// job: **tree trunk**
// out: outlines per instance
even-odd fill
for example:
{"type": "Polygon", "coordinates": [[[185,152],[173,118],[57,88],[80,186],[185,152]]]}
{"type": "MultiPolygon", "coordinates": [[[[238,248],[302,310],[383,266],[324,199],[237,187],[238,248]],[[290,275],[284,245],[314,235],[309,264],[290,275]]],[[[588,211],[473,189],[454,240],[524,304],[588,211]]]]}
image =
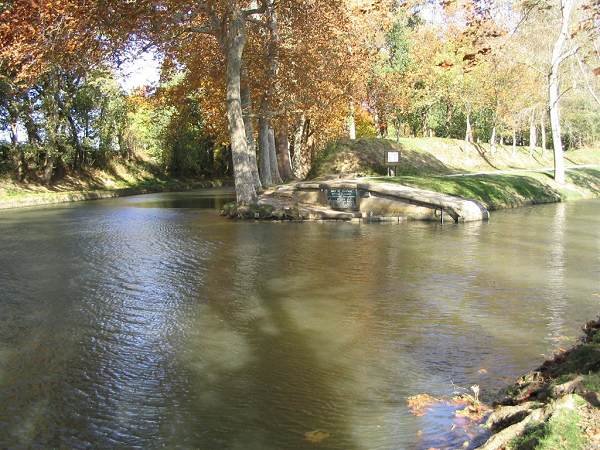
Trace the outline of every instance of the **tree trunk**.
{"type": "Polygon", "coordinates": [[[244,64],[242,64],[241,73],[242,78],[241,83],[241,102],[243,114],[250,167],[255,188],[258,191],[262,190],[262,186],[259,175],[257,162],[256,149],[256,142],[254,136],[254,130],[252,114],[252,103],[248,79],[247,69],[244,64]]]}
{"type": "Polygon", "coordinates": [[[288,181],[293,180],[294,176],[291,165],[287,127],[284,125],[279,127],[277,135],[276,143],[277,153],[277,158],[279,166],[279,171],[283,181],[288,181]]]}
{"type": "Polygon", "coordinates": [[[541,139],[541,143],[542,155],[543,155],[546,149],[547,144],[546,131],[546,125],[545,121],[546,111],[544,110],[542,114],[540,116],[540,121],[541,139]]]}
{"type": "Polygon", "coordinates": [[[27,170],[27,164],[25,158],[23,147],[19,145],[18,138],[18,113],[16,109],[12,110],[9,106],[9,113],[10,119],[9,130],[11,146],[16,155],[15,161],[16,177],[18,181],[23,181],[27,170]]]}
{"type": "Polygon", "coordinates": [[[263,117],[259,117],[259,151],[260,159],[259,172],[263,187],[267,187],[273,185],[273,180],[271,170],[271,166],[269,150],[269,124],[267,119],[263,117]]]}
{"type": "Polygon", "coordinates": [[[18,145],[18,124],[16,120],[11,120],[10,125],[10,132],[9,130],[10,136],[11,144],[15,149],[18,145]]]}
{"type": "Polygon", "coordinates": [[[353,99],[350,99],[349,105],[348,124],[348,135],[349,139],[353,140],[356,139],[356,131],[355,112],[355,108],[353,99]]]}
{"type": "Polygon", "coordinates": [[[271,176],[274,184],[282,184],[283,182],[279,173],[277,155],[276,151],[275,136],[273,128],[269,126],[268,133],[268,141],[271,176]]]}
{"type": "Polygon", "coordinates": [[[530,121],[529,143],[529,147],[530,155],[532,155],[537,145],[537,130],[535,118],[535,110],[533,110],[531,114],[530,121]]]}
{"type": "Polygon", "coordinates": [[[50,185],[51,182],[54,169],[54,162],[52,157],[48,151],[46,155],[45,163],[42,178],[45,185],[50,185]]]}
{"type": "Polygon", "coordinates": [[[559,100],[560,96],[559,75],[560,64],[564,59],[563,48],[568,36],[569,28],[570,18],[574,3],[574,0],[561,0],[561,10],[562,14],[561,29],[553,47],[551,63],[551,67],[549,75],[549,101],[550,119],[554,150],[554,178],[557,183],[561,184],[565,184],[565,174],[563,150],[561,138],[561,128],[560,121],[559,100]]]}
{"type": "Polygon", "coordinates": [[[490,148],[492,153],[494,153],[496,149],[496,126],[493,126],[492,131],[490,138],[490,148]]]}
{"type": "Polygon", "coordinates": [[[473,142],[473,135],[470,118],[470,111],[467,111],[466,118],[466,128],[465,141],[471,143],[473,142]]]}
{"type": "Polygon", "coordinates": [[[516,130],[513,126],[512,135],[512,157],[514,158],[516,155],[517,139],[516,130]]]}
{"type": "Polygon", "coordinates": [[[79,138],[76,124],[74,119],[71,114],[67,111],[63,111],[66,115],[69,126],[71,132],[73,144],[75,148],[76,152],[75,157],[74,166],[77,170],[82,167],[84,163],[84,151],[79,138]]]}
{"type": "Polygon", "coordinates": [[[33,108],[29,99],[26,99],[26,110],[24,116],[24,122],[25,128],[27,132],[28,142],[33,145],[40,144],[41,140],[38,128],[33,118],[33,108]]]}
{"type": "Polygon", "coordinates": [[[294,134],[293,145],[292,167],[294,174],[297,178],[302,178],[306,175],[305,171],[303,139],[305,123],[306,123],[306,118],[304,114],[302,114],[294,134]]]}
{"type": "Polygon", "coordinates": [[[396,138],[396,143],[400,144],[400,139],[401,133],[400,129],[402,124],[400,119],[399,118],[395,118],[397,119],[394,119],[394,123],[396,138]]]}
{"type": "Polygon", "coordinates": [[[227,113],[232,155],[237,204],[250,204],[257,202],[257,195],[252,174],[253,170],[250,160],[241,104],[241,94],[240,89],[242,56],[246,41],[244,18],[237,2],[230,2],[230,19],[226,39],[226,48],[227,66],[226,75],[227,113]]]}

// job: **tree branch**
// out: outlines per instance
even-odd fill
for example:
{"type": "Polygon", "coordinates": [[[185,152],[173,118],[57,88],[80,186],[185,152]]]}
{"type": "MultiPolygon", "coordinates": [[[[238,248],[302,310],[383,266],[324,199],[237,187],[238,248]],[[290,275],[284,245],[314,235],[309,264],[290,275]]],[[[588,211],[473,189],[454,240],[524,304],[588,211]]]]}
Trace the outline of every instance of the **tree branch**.
{"type": "Polygon", "coordinates": [[[559,65],[566,59],[574,55],[578,52],[580,48],[579,45],[576,45],[576,46],[569,50],[559,57],[558,63],[559,65]]]}
{"type": "Polygon", "coordinates": [[[581,58],[577,54],[577,60],[581,73],[589,92],[596,102],[600,105],[600,99],[596,94],[594,91],[592,86],[587,76],[586,76],[581,58]]]}
{"type": "Polygon", "coordinates": [[[209,34],[213,34],[213,35],[219,30],[211,23],[207,23],[200,26],[191,26],[186,28],[184,32],[200,33],[209,34]]]}

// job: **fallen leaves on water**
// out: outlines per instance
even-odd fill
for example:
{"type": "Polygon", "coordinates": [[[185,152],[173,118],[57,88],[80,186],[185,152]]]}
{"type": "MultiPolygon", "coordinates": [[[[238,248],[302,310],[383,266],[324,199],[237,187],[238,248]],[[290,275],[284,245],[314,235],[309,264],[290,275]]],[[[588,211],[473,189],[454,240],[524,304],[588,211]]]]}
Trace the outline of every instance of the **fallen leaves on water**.
{"type": "Polygon", "coordinates": [[[313,430],[315,431],[310,431],[305,433],[304,436],[305,440],[313,444],[318,444],[330,437],[330,433],[320,430],[313,430]]]}
{"type": "Polygon", "coordinates": [[[418,395],[407,397],[407,405],[411,413],[416,416],[424,416],[427,409],[436,403],[440,402],[441,400],[432,396],[428,394],[418,394],[418,395]]]}
{"type": "Polygon", "coordinates": [[[486,415],[489,410],[490,409],[480,403],[475,404],[469,404],[463,409],[455,411],[455,415],[459,417],[463,417],[473,421],[479,421],[486,415]]]}

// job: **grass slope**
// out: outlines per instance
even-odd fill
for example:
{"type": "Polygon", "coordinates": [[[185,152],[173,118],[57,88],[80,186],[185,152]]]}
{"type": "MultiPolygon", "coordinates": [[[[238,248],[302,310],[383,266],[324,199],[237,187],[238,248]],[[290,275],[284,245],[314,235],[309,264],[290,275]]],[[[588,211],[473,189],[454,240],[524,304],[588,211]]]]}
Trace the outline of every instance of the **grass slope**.
{"type": "MultiPolygon", "coordinates": [[[[388,172],[384,164],[384,151],[397,150],[401,152],[401,161],[396,175],[436,175],[503,170],[538,169],[553,167],[553,157],[551,149],[543,151],[538,147],[531,154],[528,147],[516,147],[514,154],[511,146],[498,145],[493,152],[488,144],[471,144],[461,140],[440,138],[403,138],[397,143],[386,139],[363,138],[355,140],[344,139],[330,144],[315,162],[308,177],[314,178],[333,174],[384,175],[388,172]]],[[[567,152],[565,156],[567,165],[590,164],[600,164],[600,150],[581,149],[567,152]]]]}
{"type": "Polygon", "coordinates": [[[331,144],[316,162],[311,173],[312,178],[338,174],[373,176],[375,181],[392,182],[476,200],[492,210],[526,205],[600,196],[600,151],[591,149],[584,149],[566,152],[566,166],[593,164],[599,166],[567,171],[567,185],[561,186],[552,181],[552,171],[528,172],[553,166],[553,156],[550,150],[542,151],[537,147],[531,154],[529,148],[519,147],[514,152],[512,147],[499,145],[493,152],[488,144],[471,144],[458,140],[438,138],[404,138],[398,143],[381,139],[344,140],[331,144]],[[401,160],[395,177],[376,177],[387,172],[384,162],[384,152],[390,150],[400,150],[401,160]],[[510,173],[501,173],[497,171],[510,171],[510,173]]]}
{"type": "Polygon", "coordinates": [[[556,202],[600,196],[600,168],[568,169],[567,174],[567,184],[561,186],[554,182],[551,172],[518,172],[507,174],[493,174],[449,177],[435,176],[417,176],[377,177],[375,181],[395,182],[400,184],[434,191],[479,201],[490,210],[517,207],[526,205],[556,202]]]}
{"type": "Polygon", "coordinates": [[[0,177],[0,209],[50,204],[135,194],[139,193],[169,191],[186,190],[195,187],[219,186],[223,184],[220,180],[205,182],[190,180],[181,180],[162,175],[160,170],[150,161],[141,158],[137,158],[130,161],[116,161],[111,163],[107,169],[92,169],[74,174],[69,174],[59,181],[48,186],[34,182],[18,183],[8,176],[0,177]]]}

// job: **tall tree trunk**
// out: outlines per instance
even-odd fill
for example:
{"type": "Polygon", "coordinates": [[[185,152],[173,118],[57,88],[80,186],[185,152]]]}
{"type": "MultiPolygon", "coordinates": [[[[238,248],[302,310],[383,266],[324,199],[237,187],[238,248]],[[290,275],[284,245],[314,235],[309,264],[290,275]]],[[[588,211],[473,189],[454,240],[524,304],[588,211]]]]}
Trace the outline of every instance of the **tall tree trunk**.
{"type": "Polygon", "coordinates": [[[536,123],[535,110],[533,110],[531,114],[530,121],[529,144],[529,149],[530,155],[532,155],[537,145],[537,130],[536,123]]]}
{"type": "Polygon", "coordinates": [[[512,156],[513,158],[516,156],[517,138],[516,132],[516,128],[513,127],[512,132],[512,156]]]}
{"type": "Polygon", "coordinates": [[[554,178],[557,183],[561,184],[565,184],[565,175],[564,158],[561,137],[561,130],[559,104],[560,93],[559,78],[559,73],[560,65],[567,55],[563,55],[563,49],[567,39],[569,31],[570,18],[574,4],[574,0],[561,0],[561,10],[562,16],[560,32],[554,44],[552,53],[551,66],[549,77],[549,102],[550,118],[554,150],[554,178]]]}
{"type": "Polygon", "coordinates": [[[33,118],[33,108],[28,98],[25,98],[25,104],[26,108],[24,116],[24,122],[25,128],[27,132],[28,142],[33,145],[40,144],[41,140],[38,128],[33,118]]]}
{"type": "Polygon", "coordinates": [[[299,122],[295,131],[293,141],[293,146],[292,167],[294,171],[294,175],[298,178],[303,178],[306,174],[305,172],[303,138],[306,119],[304,112],[300,118],[299,122]]]}
{"type": "Polygon", "coordinates": [[[470,117],[470,112],[471,111],[467,110],[466,119],[466,126],[465,141],[471,143],[473,142],[473,134],[470,117]]]}
{"type": "Polygon", "coordinates": [[[261,105],[260,142],[260,151],[261,155],[260,159],[264,177],[263,183],[278,184],[282,182],[279,172],[277,160],[274,131],[272,128],[271,112],[268,110],[275,99],[277,78],[279,65],[279,48],[280,42],[277,18],[275,4],[272,2],[267,4],[267,8],[266,13],[269,32],[269,39],[267,49],[267,59],[268,63],[267,67],[268,81],[267,88],[262,98],[261,105]]]}
{"type": "Polygon", "coordinates": [[[274,184],[282,184],[282,179],[279,172],[278,165],[275,140],[275,136],[273,128],[269,126],[268,133],[268,141],[270,165],[271,171],[271,176],[274,184]]]}
{"type": "Polygon", "coordinates": [[[541,137],[541,141],[542,155],[543,155],[545,151],[547,146],[546,127],[545,117],[546,115],[546,110],[544,109],[540,115],[540,123],[541,137]]]}
{"type": "Polygon", "coordinates": [[[241,75],[241,103],[242,107],[246,138],[247,143],[250,168],[255,188],[258,191],[262,190],[262,186],[258,170],[256,151],[256,142],[254,136],[254,129],[252,113],[252,103],[250,89],[248,81],[248,76],[247,69],[242,62],[241,75]]]}
{"type": "Polygon", "coordinates": [[[72,115],[67,111],[63,111],[66,115],[69,126],[71,133],[72,140],[76,151],[74,166],[77,169],[81,168],[84,163],[84,151],[80,141],[75,121],[72,115]]]}
{"type": "Polygon", "coordinates": [[[279,171],[283,181],[291,181],[294,177],[291,165],[287,126],[284,124],[279,127],[276,139],[277,157],[279,167],[279,171]]]}
{"type": "Polygon", "coordinates": [[[46,155],[43,173],[42,177],[44,184],[49,185],[51,183],[54,170],[54,160],[50,153],[48,152],[47,151],[46,155]]]}
{"type": "Polygon", "coordinates": [[[394,120],[395,133],[396,137],[396,143],[400,143],[401,130],[400,129],[402,125],[401,121],[400,119],[396,117],[394,120]]]}
{"type": "Polygon", "coordinates": [[[16,149],[18,145],[18,123],[16,119],[11,118],[9,127],[9,131],[11,143],[12,146],[16,149]]]}
{"type": "Polygon", "coordinates": [[[496,149],[496,126],[494,125],[492,129],[492,132],[490,138],[490,148],[492,153],[494,153],[496,149]]]}
{"type": "Polygon", "coordinates": [[[236,199],[239,204],[250,204],[257,202],[257,194],[253,177],[253,171],[249,154],[241,103],[241,95],[240,91],[242,56],[246,41],[244,17],[237,2],[230,2],[230,20],[228,26],[226,38],[226,48],[227,66],[226,75],[227,113],[232,155],[236,193],[236,199]]]}
{"type": "Polygon", "coordinates": [[[18,111],[16,107],[14,108],[9,107],[9,130],[11,146],[16,157],[15,160],[16,177],[18,181],[23,181],[27,171],[27,165],[23,147],[19,145],[18,136],[18,111]]]}
{"type": "Polygon", "coordinates": [[[260,160],[259,171],[263,187],[267,187],[273,185],[273,181],[271,169],[271,164],[269,148],[269,124],[267,119],[261,116],[258,123],[259,125],[259,162],[260,160]]]}
{"type": "Polygon", "coordinates": [[[355,111],[355,107],[353,99],[350,99],[349,105],[348,124],[348,135],[349,139],[353,140],[356,139],[356,132],[355,111]]]}

